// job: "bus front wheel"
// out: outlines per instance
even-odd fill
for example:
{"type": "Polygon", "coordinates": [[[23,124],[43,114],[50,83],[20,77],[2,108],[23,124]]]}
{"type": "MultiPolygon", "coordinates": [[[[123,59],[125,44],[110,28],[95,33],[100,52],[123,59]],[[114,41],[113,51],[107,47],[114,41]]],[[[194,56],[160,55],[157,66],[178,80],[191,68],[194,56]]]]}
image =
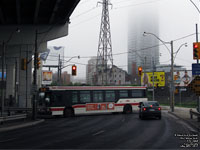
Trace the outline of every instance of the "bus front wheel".
{"type": "Polygon", "coordinates": [[[123,112],[126,114],[128,114],[132,113],[132,106],[130,105],[125,105],[124,108],[123,112]]]}
{"type": "Polygon", "coordinates": [[[74,116],[74,110],[71,108],[65,108],[64,113],[64,117],[70,117],[74,116]]]}

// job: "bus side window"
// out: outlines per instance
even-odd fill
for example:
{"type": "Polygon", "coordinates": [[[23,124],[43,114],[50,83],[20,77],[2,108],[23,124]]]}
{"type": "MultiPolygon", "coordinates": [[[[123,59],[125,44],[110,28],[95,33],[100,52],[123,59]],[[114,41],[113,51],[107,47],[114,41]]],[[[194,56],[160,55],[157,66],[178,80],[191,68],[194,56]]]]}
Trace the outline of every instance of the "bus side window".
{"type": "Polygon", "coordinates": [[[105,91],[105,101],[108,102],[115,102],[116,101],[115,96],[115,91],[105,91]]]}
{"type": "Polygon", "coordinates": [[[62,94],[63,93],[55,93],[54,92],[53,97],[52,105],[57,106],[62,106],[63,105],[62,94]]]}
{"type": "Polygon", "coordinates": [[[80,91],[80,102],[83,103],[90,103],[91,102],[91,98],[90,91],[80,91]]]}
{"type": "Polygon", "coordinates": [[[131,90],[131,96],[134,98],[143,98],[144,96],[144,90],[131,90]]]}
{"type": "Polygon", "coordinates": [[[93,102],[103,102],[103,91],[93,91],[93,102]]]}
{"type": "Polygon", "coordinates": [[[119,98],[128,98],[128,90],[120,90],[119,93],[119,98]]]}
{"type": "Polygon", "coordinates": [[[77,104],[78,102],[78,92],[76,91],[72,91],[72,104],[77,104]]]}

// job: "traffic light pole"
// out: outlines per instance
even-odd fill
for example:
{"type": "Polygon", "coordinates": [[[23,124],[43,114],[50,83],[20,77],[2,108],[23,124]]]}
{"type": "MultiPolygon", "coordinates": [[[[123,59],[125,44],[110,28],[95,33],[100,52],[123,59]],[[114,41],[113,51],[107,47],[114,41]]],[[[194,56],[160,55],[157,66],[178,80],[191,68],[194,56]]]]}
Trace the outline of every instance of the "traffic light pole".
{"type": "Polygon", "coordinates": [[[5,43],[3,40],[3,44],[2,57],[1,55],[2,59],[2,81],[1,79],[2,82],[1,87],[2,85],[1,90],[1,116],[3,116],[4,110],[4,89],[5,87],[4,84],[5,86],[4,81],[4,72],[5,58],[5,43]]]}
{"type": "MultiPolygon", "coordinates": [[[[197,102],[198,108],[198,112],[200,112],[200,96],[198,96],[197,102]]],[[[198,25],[196,23],[196,42],[198,42],[198,25]]],[[[199,56],[198,54],[197,63],[198,65],[199,63],[199,56]]],[[[200,121],[200,117],[198,117],[198,121],[200,121]]]]}
{"type": "Polygon", "coordinates": [[[32,87],[33,91],[32,104],[32,120],[36,120],[36,98],[37,84],[37,64],[38,52],[37,47],[38,49],[37,44],[37,37],[38,33],[36,29],[35,34],[35,45],[34,60],[34,65],[33,80],[33,89],[32,87]]]}
{"type": "MultiPolygon", "coordinates": [[[[198,42],[198,25],[196,23],[196,42],[198,42]]],[[[199,55],[197,59],[197,65],[199,62],[199,55]]]]}

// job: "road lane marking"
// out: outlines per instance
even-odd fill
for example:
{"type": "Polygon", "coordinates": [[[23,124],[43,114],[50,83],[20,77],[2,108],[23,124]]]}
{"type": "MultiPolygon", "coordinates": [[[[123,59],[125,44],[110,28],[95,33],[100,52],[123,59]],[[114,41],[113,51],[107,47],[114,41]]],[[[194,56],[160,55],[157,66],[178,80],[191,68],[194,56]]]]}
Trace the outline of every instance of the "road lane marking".
{"type": "Polygon", "coordinates": [[[9,139],[1,141],[0,142],[1,143],[12,141],[18,138],[11,138],[13,139],[9,139]]]}
{"type": "Polygon", "coordinates": [[[98,132],[94,134],[92,135],[94,136],[99,135],[105,132],[106,131],[102,130],[98,132]]]}

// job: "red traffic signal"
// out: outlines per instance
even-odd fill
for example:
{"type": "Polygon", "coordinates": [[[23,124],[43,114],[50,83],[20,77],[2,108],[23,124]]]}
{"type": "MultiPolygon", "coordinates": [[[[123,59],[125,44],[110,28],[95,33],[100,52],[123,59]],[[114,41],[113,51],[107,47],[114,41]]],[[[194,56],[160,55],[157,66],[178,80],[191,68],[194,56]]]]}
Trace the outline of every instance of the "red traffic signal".
{"type": "Polygon", "coordinates": [[[75,76],[76,76],[77,72],[77,68],[76,65],[73,65],[72,68],[72,75],[75,76]]]}
{"type": "Polygon", "coordinates": [[[199,59],[200,57],[200,42],[197,42],[193,43],[193,59],[199,59]]]}
{"type": "Polygon", "coordinates": [[[142,66],[138,67],[138,75],[140,75],[141,77],[142,73],[142,67],[140,67],[142,66]]]}

